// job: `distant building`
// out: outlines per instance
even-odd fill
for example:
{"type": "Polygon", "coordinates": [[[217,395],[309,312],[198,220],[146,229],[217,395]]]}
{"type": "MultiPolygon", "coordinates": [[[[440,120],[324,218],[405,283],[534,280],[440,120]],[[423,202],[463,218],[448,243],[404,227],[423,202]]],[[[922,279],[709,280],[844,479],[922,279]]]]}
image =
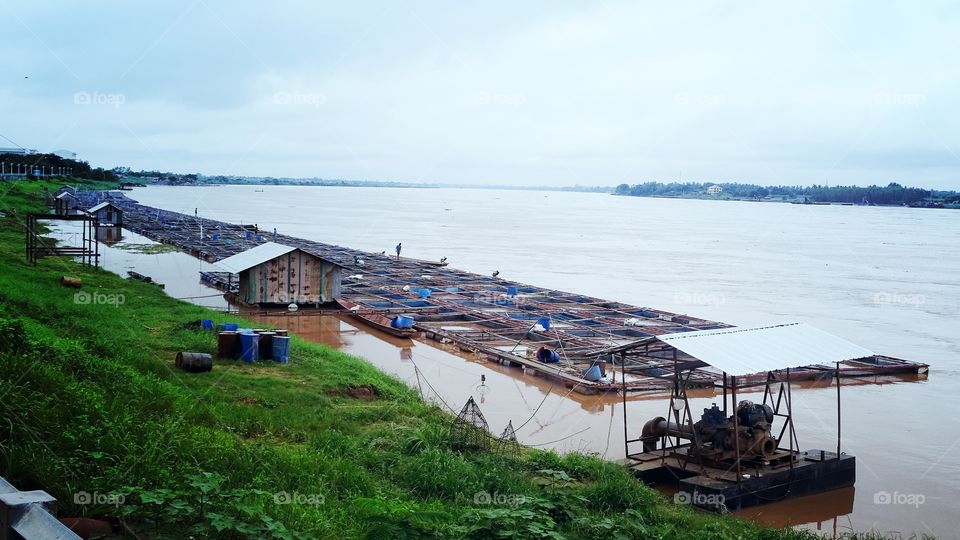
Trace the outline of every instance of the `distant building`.
{"type": "Polygon", "coordinates": [[[710,186],[707,189],[707,193],[714,195],[719,194],[723,192],[723,187],[720,185],[715,184],[710,186]]]}
{"type": "Polygon", "coordinates": [[[109,202],[103,202],[88,209],[86,212],[95,217],[97,226],[122,226],[122,210],[109,202]]]}
{"type": "Polygon", "coordinates": [[[239,291],[236,299],[247,305],[286,305],[291,303],[318,305],[334,301],[341,294],[342,266],[306,252],[298,248],[268,242],[217,262],[215,266],[239,276],[239,291]]]}
{"type": "Polygon", "coordinates": [[[77,153],[69,150],[63,149],[55,150],[52,153],[62,158],[67,159],[75,160],[77,157],[77,153]]]}
{"type": "Polygon", "coordinates": [[[35,149],[28,149],[16,147],[0,147],[0,154],[28,155],[36,154],[39,152],[35,149]]]}

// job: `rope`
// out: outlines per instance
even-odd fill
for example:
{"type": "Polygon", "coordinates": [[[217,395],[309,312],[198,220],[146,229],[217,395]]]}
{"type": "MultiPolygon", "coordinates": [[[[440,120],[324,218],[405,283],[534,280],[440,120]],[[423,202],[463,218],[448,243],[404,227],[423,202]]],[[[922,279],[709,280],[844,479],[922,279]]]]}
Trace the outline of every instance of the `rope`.
{"type": "Polygon", "coordinates": [[[542,443],[523,445],[529,447],[535,447],[544,446],[557,443],[573,437],[591,429],[590,427],[586,427],[586,428],[567,436],[560,439],[555,440],[542,443]]]}

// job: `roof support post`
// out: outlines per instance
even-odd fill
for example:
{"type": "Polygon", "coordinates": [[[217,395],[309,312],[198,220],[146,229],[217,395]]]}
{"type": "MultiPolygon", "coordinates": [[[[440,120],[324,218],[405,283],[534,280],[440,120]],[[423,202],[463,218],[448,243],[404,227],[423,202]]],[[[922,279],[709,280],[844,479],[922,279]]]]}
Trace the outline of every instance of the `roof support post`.
{"type": "Polygon", "coordinates": [[[737,394],[736,390],[737,380],[737,376],[731,376],[731,386],[733,407],[734,429],[735,463],[736,468],[737,484],[740,484],[742,477],[741,472],[739,436],[739,427],[737,409],[737,394]]]}
{"type": "Polygon", "coordinates": [[[840,396],[841,388],[840,363],[837,361],[836,366],[837,392],[837,447],[836,456],[838,460],[840,459],[841,445],[841,401],[840,396]]]}

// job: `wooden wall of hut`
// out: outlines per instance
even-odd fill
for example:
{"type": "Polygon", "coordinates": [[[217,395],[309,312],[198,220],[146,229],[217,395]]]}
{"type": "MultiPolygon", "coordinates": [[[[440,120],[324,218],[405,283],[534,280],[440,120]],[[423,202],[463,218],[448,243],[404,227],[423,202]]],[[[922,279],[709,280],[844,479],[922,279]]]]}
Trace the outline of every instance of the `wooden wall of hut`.
{"type": "Polygon", "coordinates": [[[299,304],[320,304],[333,301],[340,293],[342,271],[340,267],[300,250],[296,250],[260,264],[242,272],[239,278],[239,299],[248,304],[288,304],[292,302],[299,304]]]}

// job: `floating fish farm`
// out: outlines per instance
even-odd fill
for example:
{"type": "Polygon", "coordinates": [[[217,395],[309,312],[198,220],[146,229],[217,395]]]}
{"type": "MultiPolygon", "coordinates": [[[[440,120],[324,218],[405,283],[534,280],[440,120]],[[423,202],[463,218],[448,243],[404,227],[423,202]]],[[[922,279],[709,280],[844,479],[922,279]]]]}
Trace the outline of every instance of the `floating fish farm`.
{"type": "MultiPolygon", "coordinates": [[[[295,247],[343,267],[342,297],[345,315],[372,322],[401,316],[413,319],[415,334],[497,362],[564,383],[572,391],[583,393],[666,391],[674,385],[673,358],[653,356],[635,359],[628,366],[606,369],[617,357],[603,352],[654,336],[726,328],[731,325],[679,314],[533,286],[500,278],[475,274],[447,266],[445,262],[433,262],[362,251],[261,230],[255,225],[234,224],[143,206],[120,192],[80,192],[81,209],[108,201],[123,212],[124,228],[161,243],[170,244],[201,259],[214,263],[270,241],[295,247]]],[[[926,372],[928,365],[879,355],[843,363],[840,376],[871,376],[926,372]]],[[[721,385],[722,374],[705,366],[691,373],[690,386],[712,387],[721,385]]],[[[835,366],[811,366],[791,371],[793,380],[829,378],[835,374],[835,366]]],[[[201,274],[202,281],[229,294],[238,281],[226,273],[210,272],[201,274]]],[[[317,311],[302,309],[290,315],[305,316],[317,311]]],[[[766,374],[756,378],[757,385],[766,383],[766,374]]],[[[749,377],[740,379],[749,385],[749,377]]]]}

